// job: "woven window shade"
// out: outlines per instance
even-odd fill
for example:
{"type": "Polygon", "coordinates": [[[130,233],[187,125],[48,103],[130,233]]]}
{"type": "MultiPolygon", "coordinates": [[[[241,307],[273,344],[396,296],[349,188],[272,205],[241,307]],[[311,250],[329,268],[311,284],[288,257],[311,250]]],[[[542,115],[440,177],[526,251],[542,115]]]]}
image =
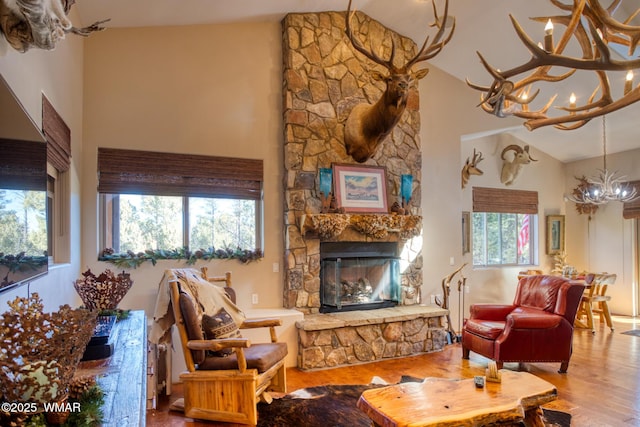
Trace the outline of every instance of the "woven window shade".
{"type": "Polygon", "coordinates": [[[238,198],[259,200],[262,196],[263,168],[263,160],[258,160],[222,157],[103,148],[98,148],[98,189],[99,193],[120,194],[135,194],[179,196],[238,198]]]}
{"type": "Polygon", "coordinates": [[[5,189],[39,191],[45,191],[47,182],[46,166],[47,158],[46,146],[43,142],[21,141],[16,140],[0,139],[0,188],[5,189]]]}
{"type": "Polygon", "coordinates": [[[71,131],[62,118],[57,112],[47,98],[42,94],[42,122],[43,132],[47,141],[47,161],[53,165],[59,172],[65,172],[70,168],[71,148],[71,131]]]}
{"type": "MultiPolygon", "coordinates": [[[[640,198],[632,202],[627,202],[623,204],[623,219],[633,219],[640,218],[640,198]]],[[[633,181],[628,184],[635,187],[637,192],[640,194],[640,181],[633,181]]]]}
{"type": "Polygon", "coordinates": [[[516,190],[477,187],[473,187],[473,212],[480,212],[505,213],[532,214],[538,214],[538,194],[536,191],[516,190]]]}

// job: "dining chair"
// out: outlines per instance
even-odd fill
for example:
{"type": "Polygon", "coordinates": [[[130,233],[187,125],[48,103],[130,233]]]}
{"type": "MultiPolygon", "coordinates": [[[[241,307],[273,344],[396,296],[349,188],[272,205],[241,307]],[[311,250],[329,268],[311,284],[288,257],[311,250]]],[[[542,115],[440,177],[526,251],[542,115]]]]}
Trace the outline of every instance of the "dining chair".
{"type": "Polygon", "coordinates": [[[578,312],[578,317],[586,317],[586,325],[595,335],[595,329],[594,314],[598,314],[600,323],[605,322],[612,332],[614,329],[608,304],[611,299],[611,295],[607,295],[608,286],[614,284],[617,278],[617,274],[599,273],[590,273],[585,276],[585,281],[587,289],[582,297],[581,306],[578,312]]]}

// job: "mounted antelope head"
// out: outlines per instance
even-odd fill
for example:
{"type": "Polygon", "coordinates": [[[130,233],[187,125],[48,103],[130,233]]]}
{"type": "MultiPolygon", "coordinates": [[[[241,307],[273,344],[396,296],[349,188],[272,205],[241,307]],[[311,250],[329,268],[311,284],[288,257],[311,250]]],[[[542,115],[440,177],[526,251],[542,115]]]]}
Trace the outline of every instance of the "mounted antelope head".
{"type": "Polygon", "coordinates": [[[374,155],[377,148],[392,130],[400,119],[406,107],[410,87],[418,80],[428,75],[428,68],[412,72],[412,67],[417,63],[428,60],[436,56],[451,39],[455,28],[455,18],[451,17],[451,28],[447,35],[445,26],[448,16],[448,0],[445,1],[444,12],[443,16],[439,16],[435,4],[432,0],[435,22],[430,25],[439,28],[431,44],[428,36],[419,52],[399,68],[393,65],[395,50],[395,39],[391,39],[391,53],[388,60],[384,60],[374,52],[365,48],[358,38],[354,36],[351,26],[351,20],[355,12],[351,12],[351,0],[348,6],[345,31],[354,48],[372,61],[385,67],[389,73],[385,75],[377,71],[372,71],[372,79],[386,82],[386,90],[375,104],[362,103],[355,106],[347,119],[345,126],[345,145],[347,153],[353,157],[358,163],[363,163],[374,155]]]}
{"type": "Polygon", "coordinates": [[[474,149],[472,161],[469,157],[467,159],[461,173],[462,183],[462,189],[464,189],[469,180],[471,175],[476,175],[478,176],[483,175],[483,171],[478,168],[477,164],[484,159],[481,152],[476,153],[475,147],[474,149]]]}
{"type": "Polygon", "coordinates": [[[501,156],[503,163],[501,174],[501,182],[507,186],[513,184],[513,183],[521,171],[523,165],[528,164],[532,161],[538,161],[532,158],[529,153],[529,145],[525,145],[524,148],[514,144],[504,147],[501,156]],[[509,151],[513,151],[514,154],[511,160],[506,159],[505,156],[509,151]]]}

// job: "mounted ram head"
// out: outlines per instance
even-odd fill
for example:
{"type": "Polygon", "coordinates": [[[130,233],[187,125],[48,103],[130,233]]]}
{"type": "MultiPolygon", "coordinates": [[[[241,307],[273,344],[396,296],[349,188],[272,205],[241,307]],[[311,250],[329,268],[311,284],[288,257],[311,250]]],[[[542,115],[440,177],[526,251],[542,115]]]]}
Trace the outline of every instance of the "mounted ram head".
{"type": "MultiPolygon", "coordinates": [[[[435,0],[432,0],[435,22],[430,25],[439,29],[430,44],[428,36],[419,52],[399,68],[393,65],[395,53],[395,40],[391,37],[391,53],[388,60],[384,60],[374,52],[365,48],[358,37],[354,36],[351,26],[352,17],[355,12],[351,12],[351,0],[348,6],[345,31],[354,48],[372,61],[385,67],[389,73],[385,75],[377,71],[372,72],[373,79],[386,82],[386,90],[375,104],[362,103],[355,106],[348,117],[345,126],[345,145],[347,153],[360,163],[365,162],[374,155],[377,148],[393,129],[400,119],[407,105],[409,90],[414,83],[427,75],[428,69],[412,71],[413,66],[418,63],[435,57],[451,39],[455,28],[455,18],[448,16],[448,0],[446,0],[443,15],[439,15],[435,5],[435,0]],[[448,34],[446,28],[451,22],[448,34]]],[[[382,40],[377,43],[382,44],[382,40]]]]}
{"type": "Polygon", "coordinates": [[[530,163],[532,161],[538,161],[530,156],[529,149],[529,145],[525,145],[524,148],[514,144],[511,144],[503,149],[501,156],[503,163],[501,174],[501,182],[508,186],[513,184],[513,183],[520,173],[523,166],[530,163]],[[513,151],[513,156],[510,161],[505,156],[509,151],[513,151]]]}

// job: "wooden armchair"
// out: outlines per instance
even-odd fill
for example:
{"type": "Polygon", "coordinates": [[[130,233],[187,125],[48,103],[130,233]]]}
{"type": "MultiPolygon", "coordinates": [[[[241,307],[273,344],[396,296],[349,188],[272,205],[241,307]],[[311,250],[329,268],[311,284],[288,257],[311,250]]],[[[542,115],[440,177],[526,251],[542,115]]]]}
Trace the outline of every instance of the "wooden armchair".
{"type": "MultiPolygon", "coordinates": [[[[260,398],[270,402],[270,397],[266,391],[286,392],[286,382],[285,359],[287,352],[286,343],[278,343],[274,327],[281,325],[281,319],[248,319],[238,326],[241,329],[263,327],[270,327],[271,343],[253,344],[247,339],[238,337],[211,339],[205,339],[201,323],[204,316],[198,319],[196,302],[186,290],[181,289],[180,282],[170,282],[171,303],[183,350],[187,371],[179,375],[184,385],[184,409],[185,415],[193,418],[253,425],[257,425],[257,403],[260,398]]],[[[222,283],[227,294],[235,303],[235,293],[231,287],[231,275],[228,271],[225,276],[207,277],[206,268],[202,268],[202,279],[214,284],[222,283]]]]}

